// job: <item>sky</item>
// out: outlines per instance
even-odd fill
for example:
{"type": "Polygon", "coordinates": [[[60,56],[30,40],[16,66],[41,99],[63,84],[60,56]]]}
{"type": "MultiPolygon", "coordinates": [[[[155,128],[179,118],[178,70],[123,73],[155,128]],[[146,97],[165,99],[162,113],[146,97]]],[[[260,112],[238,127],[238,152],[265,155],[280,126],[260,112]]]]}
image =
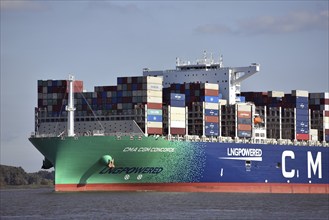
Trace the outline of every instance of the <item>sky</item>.
{"type": "Polygon", "coordinates": [[[329,16],[328,1],[180,1],[15,1],[1,0],[1,37],[0,42],[1,54],[1,164],[23,167],[27,172],[35,172],[41,169],[43,157],[27,139],[34,130],[34,109],[37,105],[37,79],[67,79],[69,73],[73,73],[78,80],[83,80],[86,91],[92,91],[94,86],[115,85],[117,76],[141,76],[143,67],[155,70],[175,69],[176,58],[193,61],[202,57],[205,50],[217,57],[222,53],[224,66],[239,67],[248,66],[252,63],[260,63],[260,71],[242,83],[241,91],[283,91],[289,94],[293,89],[307,90],[311,92],[329,92],[328,49],[328,24],[329,16]]]}

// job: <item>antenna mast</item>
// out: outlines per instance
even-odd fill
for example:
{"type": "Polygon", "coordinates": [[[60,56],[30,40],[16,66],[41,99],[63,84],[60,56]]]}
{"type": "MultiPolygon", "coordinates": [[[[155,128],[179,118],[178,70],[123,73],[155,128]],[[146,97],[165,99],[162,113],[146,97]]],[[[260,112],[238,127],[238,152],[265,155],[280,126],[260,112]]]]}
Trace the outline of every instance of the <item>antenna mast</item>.
{"type": "Polygon", "coordinates": [[[73,92],[73,88],[74,76],[70,74],[69,77],[69,81],[68,79],[69,85],[68,103],[67,107],[66,105],[66,110],[68,113],[68,121],[67,128],[68,136],[71,137],[75,136],[74,131],[74,113],[75,109],[74,107],[73,92]]]}

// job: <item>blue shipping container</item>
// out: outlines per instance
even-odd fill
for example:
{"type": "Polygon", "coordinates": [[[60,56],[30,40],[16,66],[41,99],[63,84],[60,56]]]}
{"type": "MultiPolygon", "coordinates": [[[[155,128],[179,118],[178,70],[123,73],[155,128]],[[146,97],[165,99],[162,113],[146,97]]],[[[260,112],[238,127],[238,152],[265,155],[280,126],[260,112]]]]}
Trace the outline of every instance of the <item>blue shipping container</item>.
{"type": "Polygon", "coordinates": [[[185,94],[173,93],[171,93],[171,100],[181,101],[185,101],[185,94]]]}
{"type": "Polygon", "coordinates": [[[245,101],[245,97],[243,96],[237,96],[236,98],[237,102],[241,102],[244,103],[245,101]]]}
{"type": "Polygon", "coordinates": [[[251,122],[251,118],[238,118],[238,124],[246,124],[250,125],[252,121],[251,122]]]}
{"type": "Polygon", "coordinates": [[[205,130],[205,135],[208,136],[218,136],[219,134],[219,132],[214,130],[208,130],[210,129],[206,130],[208,129],[205,130]]]}
{"type": "Polygon", "coordinates": [[[217,132],[219,128],[219,124],[218,123],[206,122],[205,123],[205,129],[208,130],[206,129],[217,130],[217,132]]]}
{"type": "Polygon", "coordinates": [[[183,101],[171,100],[171,106],[174,107],[185,107],[185,100],[183,101]]]}
{"type": "Polygon", "coordinates": [[[296,120],[299,121],[307,121],[308,123],[309,119],[308,115],[296,115],[296,120]]]}
{"type": "Polygon", "coordinates": [[[153,122],[162,122],[162,116],[160,115],[148,115],[147,118],[148,121],[153,122]]]}
{"type": "Polygon", "coordinates": [[[307,128],[309,127],[309,122],[307,121],[296,121],[296,127],[300,127],[307,128]]]}
{"type": "Polygon", "coordinates": [[[251,137],[251,131],[238,131],[238,137],[251,137]]]}
{"type": "Polygon", "coordinates": [[[218,116],[219,114],[219,110],[205,109],[205,115],[208,116],[218,116]]]}
{"type": "Polygon", "coordinates": [[[308,109],[308,103],[304,102],[298,102],[300,103],[296,103],[296,109],[308,109]]]}
{"type": "Polygon", "coordinates": [[[296,127],[296,133],[301,134],[308,134],[309,133],[309,129],[304,127],[296,127]]]}
{"type": "Polygon", "coordinates": [[[296,103],[308,103],[308,97],[303,97],[297,96],[296,99],[296,103]]]}
{"type": "Polygon", "coordinates": [[[308,112],[308,108],[300,109],[302,108],[296,108],[296,113],[297,117],[299,115],[308,115],[309,111],[308,112]]]}
{"type": "Polygon", "coordinates": [[[218,103],[219,102],[219,98],[216,96],[205,96],[200,99],[203,101],[213,103],[218,103]]]}

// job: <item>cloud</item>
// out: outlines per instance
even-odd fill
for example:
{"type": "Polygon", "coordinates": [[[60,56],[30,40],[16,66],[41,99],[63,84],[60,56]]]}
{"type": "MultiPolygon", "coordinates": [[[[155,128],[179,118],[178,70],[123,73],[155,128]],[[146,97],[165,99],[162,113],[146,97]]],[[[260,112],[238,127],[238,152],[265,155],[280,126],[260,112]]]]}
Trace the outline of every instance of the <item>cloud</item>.
{"type": "Polygon", "coordinates": [[[293,11],[289,13],[282,16],[264,16],[249,18],[242,20],[238,20],[235,25],[235,28],[230,27],[223,24],[207,24],[201,25],[195,28],[195,32],[203,34],[242,34],[246,35],[263,34],[275,34],[294,33],[306,31],[323,30],[328,30],[329,10],[323,10],[321,11],[293,11]]]}
{"type": "Polygon", "coordinates": [[[18,0],[1,0],[1,11],[38,11],[47,9],[47,6],[40,1],[19,0],[18,0]]]}
{"type": "Polygon", "coordinates": [[[270,16],[265,16],[247,19],[238,22],[238,26],[241,32],[248,34],[270,34],[293,33],[305,31],[322,30],[328,30],[328,11],[321,11],[316,13],[307,11],[296,11],[280,17],[270,16]]]}

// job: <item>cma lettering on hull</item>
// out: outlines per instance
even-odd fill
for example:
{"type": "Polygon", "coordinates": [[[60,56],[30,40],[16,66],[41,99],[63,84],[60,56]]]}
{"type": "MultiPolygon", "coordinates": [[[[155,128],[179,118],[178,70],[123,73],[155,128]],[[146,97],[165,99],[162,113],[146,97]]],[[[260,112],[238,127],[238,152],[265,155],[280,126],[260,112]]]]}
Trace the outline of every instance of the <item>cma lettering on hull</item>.
{"type": "MultiPolygon", "coordinates": [[[[307,178],[311,179],[312,175],[317,175],[318,179],[322,179],[322,154],[321,152],[317,152],[317,153],[314,160],[312,154],[309,150],[307,153],[307,178]]],[[[282,163],[282,175],[286,178],[294,178],[295,176],[299,177],[299,173],[298,170],[293,169],[289,170],[286,169],[286,164],[290,162],[289,161],[288,157],[291,160],[295,160],[295,154],[294,152],[290,150],[285,150],[287,151],[283,151],[281,159],[282,163]]]]}
{"type": "Polygon", "coordinates": [[[164,168],[160,167],[124,167],[112,168],[106,167],[100,171],[99,174],[154,174],[156,175],[162,172],[164,168]]]}

